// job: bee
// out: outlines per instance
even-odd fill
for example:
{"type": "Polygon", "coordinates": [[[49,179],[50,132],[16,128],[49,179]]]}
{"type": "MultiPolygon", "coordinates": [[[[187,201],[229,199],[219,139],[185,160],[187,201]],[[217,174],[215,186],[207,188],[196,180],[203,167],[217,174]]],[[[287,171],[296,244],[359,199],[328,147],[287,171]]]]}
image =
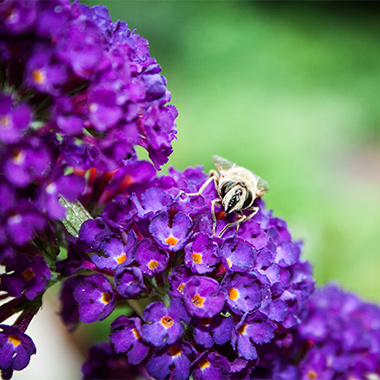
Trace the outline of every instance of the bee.
{"type": "Polygon", "coordinates": [[[269,189],[268,183],[248,169],[239,166],[221,157],[215,155],[211,158],[217,170],[210,170],[209,177],[202,185],[197,193],[180,193],[189,196],[200,196],[209,184],[213,181],[219,197],[211,202],[211,209],[213,220],[213,232],[215,236],[216,224],[215,205],[221,205],[226,215],[236,212],[239,216],[237,220],[226,225],[219,234],[220,237],[229,227],[236,226],[237,230],[240,224],[252,218],[258,212],[259,208],[252,205],[255,199],[264,196],[269,189]],[[241,210],[247,210],[252,211],[249,215],[245,215],[241,210]]]}

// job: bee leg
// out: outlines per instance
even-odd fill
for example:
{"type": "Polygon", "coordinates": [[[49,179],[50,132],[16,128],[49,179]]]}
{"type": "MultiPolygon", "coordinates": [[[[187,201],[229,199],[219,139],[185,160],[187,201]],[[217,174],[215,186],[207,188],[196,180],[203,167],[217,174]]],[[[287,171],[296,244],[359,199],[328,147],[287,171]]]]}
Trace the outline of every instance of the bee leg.
{"type": "Polygon", "coordinates": [[[258,212],[259,208],[257,207],[252,207],[252,211],[253,211],[249,216],[243,215],[243,217],[234,222],[227,224],[222,230],[219,235],[220,238],[229,227],[236,226],[238,230],[238,228],[240,224],[250,219],[258,212]]]}
{"type": "MultiPolygon", "coordinates": [[[[237,210],[237,214],[241,217],[237,220],[237,222],[241,220],[241,219],[245,217],[245,216],[240,209],[238,212],[237,210]]],[[[238,232],[240,224],[242,223],[240,222],[238,223],[237,223],[235,227],[236,231],[237,232],[238,232]]],[[[246,220],[245,218],[244,220],[246,220]]]]}
{"type": "Polygon", "coordinates": [[[218,176],[216,171],[212,170],[211,170],[209,174],[210,174],[210,177],[205,181],[201,187],[198,192],[194,193],[185,193],[185,192],[181,190],[179,194],[179,195],[194,196],[200,196],[210,183],[210,182],[214,181],[215,185],[216,186],[217,186],[218,180],[218,176]]]}
{"type": "Polygon", "coordinates": [[[216,225],[217,219],[216,221],[215,208],[215,204],[221,204],[221,203],[220,199],[216,199],[212,201],[211,202],[211,210],[213,222],[213,235],[215,235],[216,225]]]}

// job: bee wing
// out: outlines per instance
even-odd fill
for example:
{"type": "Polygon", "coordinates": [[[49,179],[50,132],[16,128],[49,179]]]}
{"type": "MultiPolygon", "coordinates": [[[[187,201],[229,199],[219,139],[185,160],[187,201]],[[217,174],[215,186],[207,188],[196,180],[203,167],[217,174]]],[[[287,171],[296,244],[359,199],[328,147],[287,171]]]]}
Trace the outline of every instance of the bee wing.
{"type": "Polygon", "coordinates": [[[227,170],[232,168],[236,166],[237,165],[231,162],[226,159],[216,155],[213,155],[211,159],[213,163],[219,172],[227,171],[227,170]]]}
{"type": "Polygon", "coordinates": [[[264,180],[261,177],[257,176],[257,195],[259,196],[263,196],[269,189],[269,184],[264,180]]]}

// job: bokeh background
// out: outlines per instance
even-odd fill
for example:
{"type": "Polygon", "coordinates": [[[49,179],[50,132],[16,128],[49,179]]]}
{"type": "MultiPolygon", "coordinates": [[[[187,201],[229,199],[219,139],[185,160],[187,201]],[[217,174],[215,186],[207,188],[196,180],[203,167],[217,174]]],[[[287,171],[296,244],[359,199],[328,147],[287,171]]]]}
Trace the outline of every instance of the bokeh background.
{"type": "MultiPolygon", "coordinates": [[[[179,110],[177,139],[169,164],[179,169],[202,164],[206,171],[212,168],[211,155],[217,154],[248,168],[269,182],[271,189],[265,196],[267,207],[273,209],[275,215],[286,220],[295,238],[304,240],[303,257],[312,262],[318,285],[334,280],[368,300],[380,303],[380,22],[380,3],[338,2],[269,2],[92,0],[83,2],[90,6],[100,4],[106,5],[113,20],[124,20],[143,37],[149,40],[151,53],[161,66],[172,95],[172,102],[179,110]]],[[[16,375],[16,379],[33,379],[33,367],[37,368],[39,379],[79,379],[79,363],[89,341],[105,339],[109,332],[109,321],[81,327],[73,334],[74,342],[65,335],[61,338],[51,335],[50,347],[46,342],[46,336],[61,330],[61,324],[56,316],[50,328],[51,310],[58,310],[58,304],[46,307],[28,331],[35,341],[39,352],[26,370],[16,375]],[[55,371],[44,375],[41,370],[47,363],[44,351],[55,371]],[[60,344],[68,346],[70,355],[66,360],[59,350],[60,344]]]]}

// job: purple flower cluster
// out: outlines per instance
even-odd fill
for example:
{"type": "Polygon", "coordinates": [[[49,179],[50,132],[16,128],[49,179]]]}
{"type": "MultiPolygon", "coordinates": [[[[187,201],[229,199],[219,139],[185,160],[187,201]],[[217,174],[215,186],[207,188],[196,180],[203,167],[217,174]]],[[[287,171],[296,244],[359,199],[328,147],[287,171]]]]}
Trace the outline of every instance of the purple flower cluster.
{"type": "Polygon", "coordinates": [[[252,374],[252,379],[281,379],[285,380],[300,379],[304,380],[311,379],[337,380],[342,379],[378,379],[380,374],[380,308],[376,305],[364,302],[355,295],[344,291],[333,283],[317,290],[308,301],[308,315],[304,322],[286,334],[274,344],[262,347],[262,361],[252,374]]]}
{"type": "MultiPolygon", "coordinates": [[[[86,323],[101,320],[111,314],[116,302],[128,302],[137,313],[120,317],[113,322],[110,338],[116,353],[126,353],[130,365],[145,364],[150,376],[157,379],[187,379],[192,372],[193,378],[223,378],[243,368],[249,373],[259,362],[258,347],[273,340],[277,334],[299,324],[305,312],[306,302],[314,287],[310,264],[300,260],[301,243],[293,241],[284,221],[273,216],[271,210],[266,210],[262,200],[256,201],[261,210],[237,231],[230,227],[222,237],[212,234],[211,200],[217,197],[216,191],[212,186],[199,197],[182,196],[180,191],[195,192],[207,178],[200,168],[190,168],[182,172],[171,169],[168,176],[154,177],[149,181],[136,183],[106,205],[100,215],[83,223],[77,239],[73,240],[68,259],[58,264],[61,274],[78,274],[69,278],[64,285],[61,295],[63,319],[71,329],[78,320],[86,323]],[[91,269],[100,273],[83,276],[83,269],[91,269]]],[[[221,209],[217,213],[217,231],[221,230],[234,216],[225,217],[221,209]]]]}
{"type": "Polygon", "coordinates": [[[150,55],[147,41],[129,29],[125,22],[112,22],[106,8],[102,6],[90,8],[69,0],[36,1],[6,0],[0,3],[0,202],[0,259],[2,263],[18,249],[47,227],[49,220],[61,220],[65,214],[65,209],[59,204],[58,194],[71,201],[77,200],[84,190],[85,182],[83,173],[93,167],[100,171],[112,171],[130,161],[136,160],[135,146],[140,145],[146,149],[156,168],[166,163],[172,150],[171,143],[176,133],[175,119],[177,115],[175,107],[167,104],[170,100],[165,78],[160,74],[161,68],[150,55]]]}
{"type": "MultiPolygon", "coordinates": [[[[96,214],[104,203],[135,182],[142,182],[154,174],[167,160],[172,151],[171,143],[175,137],[177,112],[174,106],[166,104],[171,100],[165,78],[160,74],[161,68],[149,54],[148,42],[129,29],[125,22],[112,22],[106,8],[101,5],[91,8],[69,0],[5,0],[0,2],[0,265],[5,267],[0,277],[0,300],[13,297],[0,307],[0,323],[19,311],[25,311],[12,327],[23,333],[40,307],[44,290],[61,279],[55,271],[58,253],[74,250],[67,232],[60,223],[68,213],[62,202],[81,201],[88,211],[96,214]],[[135,150],[136,145],[146,149],[152,162],[139,163],[135,150]]],[[[94,273],[79,280],[76,276],[65,288],[75,287],[75,293],[71,292],[72,303],[82,305],[76,310],[81,319],[89,323],[109,315],[116,303],[111,283],[99,273],[94,273]]],[[[6,352],[0,361],[0,369],[4,378],[11,377],[13,369],[24,368],[35,350],[22,344],[27,339],[12,332],[12,338],[0,338],[0,352],[6,352]]],[[[102,266],[103,259],[99,257],[98,267],[102,266]]],[[[5,326],[1,337],[9,332],[5,326]]],[[[106,244],[114,248],[114,240],[106,244]]],[[[128,274],[121,273],[123,281],[128,274]]]]}
{"type": "Polygon", "coordinates": [[[301,243],[293,240],[284,221],[274,216],[261,199],[254,200],[260,211],[237,228],[230,225],[237,219],[235,213],[226,214],[220,206],[211,207],[218,194],[211,184],[199,196],[188,196],[183,193],[196,193],[208,177],[200,168],[189,168],[182,172],[170,169],[168,175],[157,176],[157,169],[167,161],[176,132],[176,109],[168,104],[170,97],[160,67],[150,55],[147,41],[129,30],[125,22],[112,22],[104,6],[90,8],[68,0],[5,0],[0,3],[0,263],[5,268],[0,277],[0,301],[10,299],[0,305],[0,369],[2,378],[11,379],[13,371],[25,368],[36,349],[25,330],[42,305],[42,297],[47,287],[61,281],[61,318],[71,332],[79,322],[91,323],[107,319],[118,306],[129,306],[126,315],[118,316],[111,324],[110,343],[92,347],[83,369],[84,379],[145,378],[182,380],[189,379],[378,379],[380,372],[380,309],[332,286],[315,293],[310,264],[300,258],[301,243]],[[134,149],[138,145],[146,149],[152,162],[138,160],[134,149]],[[19,312],[19,316],[11,327],[2,323],[19,312]],[[216,217],[216,233],[212,232],[216,217]]]}
{"type": "Polygon", "coordinates": [[[10,379],[14,370],[22,370],[29,364],[30,356],[36,353],[36,348],[32,340],[28,335],[24,334],[22,330],[17,327],[4,325],[0,325],[0,367],[2,371],[2,379],[10,379]]]}

